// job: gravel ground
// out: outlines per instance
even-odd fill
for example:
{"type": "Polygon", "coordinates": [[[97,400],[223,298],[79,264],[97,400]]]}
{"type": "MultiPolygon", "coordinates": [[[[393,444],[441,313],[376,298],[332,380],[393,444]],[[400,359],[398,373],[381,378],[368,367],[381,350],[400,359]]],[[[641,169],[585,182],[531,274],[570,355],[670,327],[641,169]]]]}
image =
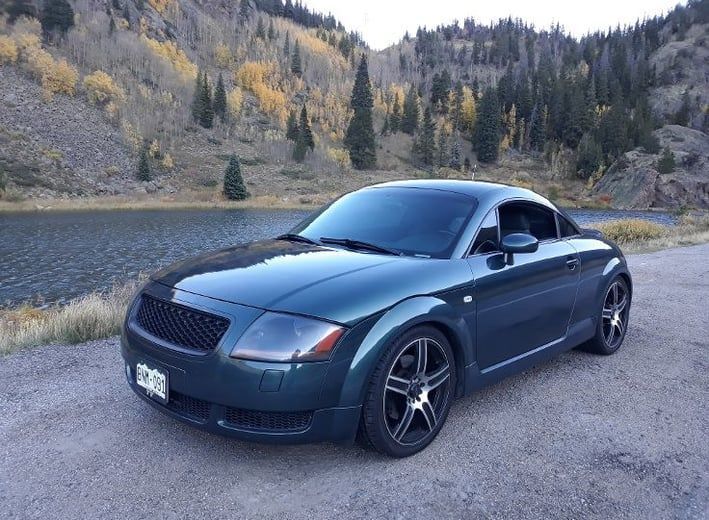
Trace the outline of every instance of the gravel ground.
{"type": "Polygon", "coordinates": [[[636,290],[629,331],[623,348],[613,357],[599,357],[574,351],[456,402],[440,437],[424,452],[404,460],[391,460],[358,448],[327,445],[261,446],[209,435],[180,424],[145,405],[125,385],[117,338],[74,346],[47,346],[0,358],[0,516],[7,518],[176,518],[199,517],[280,518],[421,518],[426,513],[445,518],[507,517],[604,518],[709,518],[709,381],[709,330],[705,298],[709,295],[709,244],[630,257],[636,290]]]}

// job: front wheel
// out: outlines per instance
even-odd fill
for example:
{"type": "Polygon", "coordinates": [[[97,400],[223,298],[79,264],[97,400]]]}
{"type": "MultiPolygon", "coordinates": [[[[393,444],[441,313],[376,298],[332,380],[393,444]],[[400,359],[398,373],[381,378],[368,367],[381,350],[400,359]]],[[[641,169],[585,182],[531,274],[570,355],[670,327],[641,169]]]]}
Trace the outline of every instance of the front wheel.
{"type": "Polygon", "coordinates": [[[630,304],[630,293],[628,285],[623,277],[617,276],[609,283],[600,306],[596,335],[590,341],[583,345],[584,349],[594,353],[606,355],[612,354],[618,350],[623,342],[627,329],[630,304]]]}
{"type": "Polygon", "coordinates": [[[436,437],[447,417],[454,394],[456,378],[454,356],[449,343],[443,334],[434,327],[422,326],[410,330],[398,338],[379,362],[371,378],[364,404],[360,434],[365,442],[381,452],[394,457],[403,457],[411,455],[425,448],[436,437]]]}

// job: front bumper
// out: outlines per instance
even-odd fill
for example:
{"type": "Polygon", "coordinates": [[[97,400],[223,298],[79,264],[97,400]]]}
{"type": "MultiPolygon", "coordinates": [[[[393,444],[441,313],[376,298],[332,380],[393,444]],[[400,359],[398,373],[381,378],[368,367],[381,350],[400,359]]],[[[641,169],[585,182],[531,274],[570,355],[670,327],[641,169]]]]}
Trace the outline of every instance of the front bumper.
{"type": "Polygon", "coordinates": [[[238,326],[228,332],[219,348],[203,356],[193,356],[171,349],[140,329],[132,318],[133,309],[126,320],[121,341],[121,351],[128,383],[137,395],[161,412],[193,426],[210,432],[251,441],[278,443],[298,443],[328,441],[348,443],[354,440],[362,406],[341,406],[337,389],[342,385],[340,370],[332,370],[333,362],[297,363],[273,363],[229,358],[229,346],[259,314],[259,310],[217,301],[150,283],[144,290],[155,297],[205,309],[213,309],[232,318],[238,326]],[[141,362],[168,372],[170,397],[166,406],[150,397],[135,382],[135,366],[141,362]]]}

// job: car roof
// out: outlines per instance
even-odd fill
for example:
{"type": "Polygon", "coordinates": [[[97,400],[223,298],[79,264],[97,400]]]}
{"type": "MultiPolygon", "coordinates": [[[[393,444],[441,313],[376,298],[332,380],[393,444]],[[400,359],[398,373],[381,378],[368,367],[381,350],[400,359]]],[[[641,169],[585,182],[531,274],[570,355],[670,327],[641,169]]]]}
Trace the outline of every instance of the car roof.
{"type": "Polygon", "coordinates": [[[544,198],[532,191],[527,189],[498,183],[483,181],[440,179],[412,179],[410,180],[392,181],[369,186],[371,188],[397,187],[441,190],[475,197],[480,202],[490,202],[510,198],[524,198],[532,201],[548,203],[544,198]]]}

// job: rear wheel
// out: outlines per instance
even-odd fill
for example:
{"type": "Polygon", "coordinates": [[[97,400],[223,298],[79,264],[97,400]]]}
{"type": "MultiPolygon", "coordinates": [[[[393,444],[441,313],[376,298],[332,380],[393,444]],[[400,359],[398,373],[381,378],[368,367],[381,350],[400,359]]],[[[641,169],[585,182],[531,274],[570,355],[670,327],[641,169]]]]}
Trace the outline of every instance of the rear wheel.
{"type": "Polygon", "coordinates": [[[604,297],[600,307],[596,334],[593,339],[583,345],[584,349],[594,353],[608,355],[617,351],[622,344],[627,330],[630,304],[630,293],[627,283],[623,277],[619,276],[612,280],[606,289],[604,297]]]}
{"type": "Polygon", "coordinates": [[[437,435],[446,419],[453,399],[455,386],[455,364],[452,350],[445,336],[434,327],[422,326],[410,330],[398,338],[377,365],[369,385],[364,404],[360,435],[366,443],[383,453],[395,457],[409,456],[425,448],[437,435]]]}

